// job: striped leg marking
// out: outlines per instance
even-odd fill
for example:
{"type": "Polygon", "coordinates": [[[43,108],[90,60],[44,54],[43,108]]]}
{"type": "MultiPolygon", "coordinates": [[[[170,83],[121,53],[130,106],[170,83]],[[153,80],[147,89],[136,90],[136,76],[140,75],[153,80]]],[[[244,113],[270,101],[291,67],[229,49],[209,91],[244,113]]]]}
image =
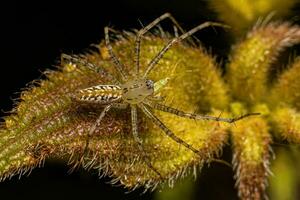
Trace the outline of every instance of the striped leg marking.
{"type": "Polygon", "coordinates": [[[162,178],[161,174],[159,172],[151,163],[151,162],[150,158],[149,158],[144,150],[143,146],[142,141],[138,134],[137,117],[137,110],[136,105],[131,105],[131,109],[132,127],[132,131],[134,138],[135,141],[137,142],[138,146],[139,149],[142,154],[145,161],[145,162],[149,168],[153,170],[160,178],[162,178]]]}
{"type": "Polygon", "coordinates": [[[169,129],[163,124],[163,122],[148,110],[145,105],[141,104],[139,106],[143,111],[147,117],[151,119],[153,123],[163,130],[167,136],[168,136],[178,143],[184,146],[192,151],[197,154],[201,153],[191,145],[187,143],[178,137],[169,129]]]}
{"type": "Polygon", "coordinates": [[[169,113],[182,117],[191,119],[200,120],[208,120],[217,121],[221,121],[229,123],[233,123],[244,118],[255,115],[260,115],[260,113],[249,113],[236,118],[225,118],[217,117],[206,115],[202,115],[190,113],[187,113],[177,109],[157,103],[153,103],[155,104],[149,104],[149,106],[157,110],[163,111],[169,113]]]}

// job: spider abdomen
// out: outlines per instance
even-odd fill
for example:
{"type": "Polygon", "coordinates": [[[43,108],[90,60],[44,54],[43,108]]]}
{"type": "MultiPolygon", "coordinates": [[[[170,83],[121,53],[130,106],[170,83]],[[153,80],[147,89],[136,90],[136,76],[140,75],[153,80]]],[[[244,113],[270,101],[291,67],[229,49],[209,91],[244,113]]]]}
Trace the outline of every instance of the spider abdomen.
{"type": "Polygon", "coordinates": [[[122,95],[122,91],[120,87],[116,85],[96,85],[98,86],[93,86],[85,89],[79,90],[75,95],[75,99],[79,101],[89,102],[93,102],[97,103],[106,104],[120,100],[122,95]]]}

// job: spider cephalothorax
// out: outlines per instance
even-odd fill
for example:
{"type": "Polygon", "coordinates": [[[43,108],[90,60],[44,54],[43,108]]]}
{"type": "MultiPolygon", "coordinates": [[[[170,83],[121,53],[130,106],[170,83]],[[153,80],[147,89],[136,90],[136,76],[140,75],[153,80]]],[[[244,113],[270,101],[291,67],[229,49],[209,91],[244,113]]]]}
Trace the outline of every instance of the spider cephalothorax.
{"type": "MultiPolygon", "coordinates": [[[[161,21],[168,18],[172,21],[177,28],[183,32],[181,28],[173,17],[168,12],[158,18],[138,32],[136,36],[135,59],[136,62],[135,71],[131,77],[125,70],[123,65],[115,54],[109,40],[109,32],[111,29],[107,27],[105,29],[105,40],[108,51],[116,69],[120,73],[121,80],[117,80],[115,77],[98,67],[78,57],[63,55],[62,58],[72,63],[79,64],[95,70],[101,70],[98,72],[104,74],[116,85],[97,85],[85,89],[79,90],[75,97],[76,100],[81,101],[100,104],[104,107],[99,117],[89,131],[88,138],[91,136],[106,114],[111,108],[126,108],[130,106],[131,111],[132,133],[143,158],[148,167],[152,169],[159,176],[161,176],[160,172],[155,168],[152,165],[149,158],[143,148],[143,142],[139,136],[138,132],[137,113],[137,109],[141,109],[144,114],[168,136],[178,143],[184,146],[199,155],[199,151],[194,147],[175,135],[152,111],[152,109],[158,110],[176,115],[180,117],[188,118],[198,120],[208,120],[221,121],[231,123],[251,115],[255,115],[259,113],[251,113],[235,118],[224,118],[185,112],[175,108],[165,105],[160,101],[161,97],[155,95],[156,91],[163,87],[167,84],[169,77],[155,82],[149,79],[148,75],[168,50],[175,44],[187,38],[196,32],[208,26],[225,26],[221,24],[212,22],[206,22],[175,38],[169,41],[155,57],[151,61],[146,67],[144,73],[140,74],[140,49],[141,37],[148,31],[155,26],[161,21]]],[[[89,139],[87,139],[86,150],[89,144],[89,139]]]]}
{"type": "Polygon", "coordinates": [[[130,104],[137,104],[143,102],[146,97],[153,95],[154,91],[154,84],[152,80],[144,79],[135,79],[133,80],[127,81],[126,83],[122,85],[122,90],[123,92],[122,97],[124,101],[130,104]]]}

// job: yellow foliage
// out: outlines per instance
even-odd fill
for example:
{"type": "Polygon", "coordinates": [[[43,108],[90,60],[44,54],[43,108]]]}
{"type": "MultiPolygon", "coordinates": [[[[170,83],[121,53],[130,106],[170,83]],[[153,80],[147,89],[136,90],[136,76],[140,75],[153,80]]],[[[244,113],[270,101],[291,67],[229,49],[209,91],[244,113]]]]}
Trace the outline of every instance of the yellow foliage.
{"type": "Polygon", "coordinates": [[[293,6],[298,1],[294,0],[288,0],[284,1],[280,0],[211,0],[209,2],[211,6],[218,14],[220,19],[233,28],[235,34],[240,35],[244,34],[248,29],[260,19],[263,19],[272,14],[274,15],[274,18],[281,18],[286,16],[290,13],[293,6]]]}

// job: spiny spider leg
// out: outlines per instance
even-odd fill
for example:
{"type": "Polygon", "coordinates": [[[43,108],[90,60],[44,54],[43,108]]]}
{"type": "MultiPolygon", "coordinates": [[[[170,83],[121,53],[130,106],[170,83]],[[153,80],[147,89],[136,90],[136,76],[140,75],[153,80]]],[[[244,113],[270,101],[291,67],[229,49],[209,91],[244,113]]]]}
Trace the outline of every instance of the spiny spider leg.
{"type": "Polygon", "coordinates": [[[166,127],[162,121],[153,114],[152,113],[145,105],[146,104],[140,104],[137,106],[139,106],[148,118],[150,118],[155,125],[156,125],[164,131],[166,135],[173,139],[176,142],[184,146],[192,151],[197,154],[201,153],[191,145],[187,143],[183,140],[176,136],[171,130],[166,127]]]}
{"type": "Polygon", "coordinates": [[[105,35],[105,39],[106,45],[108,49],[110,56],[117,70],[121,76],[123,81],[126,81],[128,78],[128,76],[123,65],[113,51],[112,47],[110,43],[109,35],[109,31],[111,31],[112,30],[108,27],[105,27],[104,29],[105,35]]]}
{"type": "Polygon", "coordinates": [[[106,114],[114,105],[115,104],[109,104],[105,106],[99,116],[95,123],[93,125],[90,129],[87,135],[86,140],[85,148],[84,149],[82,157],[81,155],[81,160],[83,160],[84,156],[87,152],[89,144],[90,137],[91,137],[95,130],[102,120],[106,114]]]}
{"type": "Polygon", "coordinates": [[[147,32],[158,24],[165,19],[169,18],[172,21],[176,28],[177,28],[182,32],[180,33],[185,33],[184,29],[182,28],[173,16],[169,13],[166,13],[157,18],[145,27],[138,31],[135,42],[136,42],[135,50],[136,58],[135,60],[136,64],[136,70],[135,75],[137,76],[139,75],[140,63],[140,51],[141,37],[147,32]]]}
{"type": "Polygon", "coordinates": [[[147,76],[154,67],[164,55],[174,44],[179,42],[192,35],[196,32],[207,27],[212,26],[218,26],[226,28],[228,28],[230,27],[223,24],[214,22],[206,22],[204,23],[199,25],[187,32],[178,37],[173,39],[167,43],[163,49],[154,57],[148,65],[145,72],[143,76],[143,78],[146,78],[147,76]]]}
{"type": "Polygon", "coordinates": [[[132,127],[132,131],[134,139],[137,142],[139,150],[142,154],[145,161],[145,162],[149,168],[155,172],[160,178],[162,177],[161,175],[155,167],[151,164],[151,160],[150,159],[147,155],[143,147],[143,143],[141,139],[138,134],[137,116],[137,110],[136,105],[131,105],[131,111],[132,127]]]}
{"type": "Polygon", "coordinates": [[[181,117],[198,120],[206,120],[221,121],[229,123],[233,123],[244,118],[255,115],[260,115],[260,113],[248,113],[244,115],[242,115],[236,118],[225,118],[217,117],[206,115],[195,114],[191,113],[187,113],[177,109],[161,104],[152,102],[153,103],[146,104],[153,108],[161,111],[170,113],[181,117]]]}
{"type": "Polygon", "coordinates": [[[111,80],[113,84],[119,85],[120,83],[116,78],[104,69],[89,62],[83,58],[82,58],[78,56],[72,55],[62,54],[61,57],[61,61],[64,62],[64,60],[65,60],[71,63],[75,64],[79,64],[86,68],[96,72],[100,74],[105,77],[107,77],[111,80]]]}

